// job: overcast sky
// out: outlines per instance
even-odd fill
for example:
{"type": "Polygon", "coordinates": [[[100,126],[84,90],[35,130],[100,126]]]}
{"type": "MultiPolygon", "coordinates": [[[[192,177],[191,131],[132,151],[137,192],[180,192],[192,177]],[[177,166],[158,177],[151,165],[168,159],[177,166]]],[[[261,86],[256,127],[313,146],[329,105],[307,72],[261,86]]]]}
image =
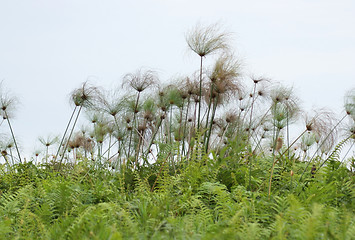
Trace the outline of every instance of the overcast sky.
{"type": "Polygon", "coordinates": [[[314,107],[328,107],[338,112],[342,111],[343,97],[346,91],[355,87],[355,0],[252,0],[248,1],[232,0],[136,0],[129,1],[111,0],[0,0],[0,79],[5,87],[20,99],[21,104],[17,110],[13,125],[15,133],[20,141],[22,148],[27,154],[33,152],[39,136],[63,133],[72,109],[68,99],[70,92],[89,78],[97,85],[107,88],[119,85],[123,75],[144,66],[156,70],[163,82],[177,75],[189,74],[198,69],[199,63],[197,56],[188,53],[185,38],[185,33],[199,22],[205,24],[220,22],[225,29],[233,33],[233,46],[237,56],[243,59],[245,73],[250,73],[264,76],[293,87],[307,109],[314,107]]]}

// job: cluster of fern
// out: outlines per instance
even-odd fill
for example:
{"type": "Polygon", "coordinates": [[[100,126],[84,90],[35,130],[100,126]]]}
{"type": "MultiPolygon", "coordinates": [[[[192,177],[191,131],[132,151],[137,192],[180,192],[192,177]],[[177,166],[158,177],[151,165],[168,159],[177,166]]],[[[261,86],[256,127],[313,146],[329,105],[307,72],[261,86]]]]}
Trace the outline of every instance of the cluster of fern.
{"type": "MultiPolygon", "coordinates": [[[[237,157],[238,152],[232,152],[228,157],[212,159],[206,155],[194,155],[189,160],[174,167],[167,163],[168,155],[161,156],[149,167],[137,170],[113,171],[103,168],[95,168],[95,164],[88,160],[83,160],[74,165],[64,164],[60,172],[49,165],[39,166],[29,163],[14,165],[11,172],[5,172],[3,167],[0,182],[1,195],[0,202],[0,236],[5,239],[232,239],[355,239],[355,203],[354,174],[336,160],[332,161],[312,178],[311,174],[302,184],[292,184],[289,173],[291,167],[290,160],[275,169],[275,178],[271,196],[268,195],[267,187],[271,164],[269,159],[255,158],[253,172],[249,172],[246,159],[237,157]],[[252,189],[248,190],[249,186],[249,174],[251,174],[252,189]]],[[[306,163],[297,161],[293,166],[296,176],[301,173],[306,163]]]]}
{"type": "Polygon", "coordinates": [[[38,138],[45,148],[35,152],[30,162],[22,159],[11,123],[15,98],[0,91],[0,113],[12,136],[0,142],[3,163],[0,167],[0,237],[10,239],[355,239],[355,176],[355,157],[349,155],[355,142],[355,91],[349,91],[345,97],[344,114],[338,121],[330,111],[320,110],[307,114],[302,111],[298,99],[291,89],[261,77],[246,78],[241,71],[241,64],[234,56],[228,43],[230,34],[224,32],[216,25],[206,27],[198,26],[186,35],[189,48],[200,57],[200,68],[196,74],[176,79],[170,84],[160,84],[156,72],[142,69],[124,76],[123,85],[125,92],[104,90],[87,82],[72,92],[70,100],[74,108],[62,137],[52,136],[38,138]],[[204,67],[205,59],[214,54],[218,56],[210,67],[204,67]],[[90,122],[79,129],[78,124],[83,113],[90,122]]]}

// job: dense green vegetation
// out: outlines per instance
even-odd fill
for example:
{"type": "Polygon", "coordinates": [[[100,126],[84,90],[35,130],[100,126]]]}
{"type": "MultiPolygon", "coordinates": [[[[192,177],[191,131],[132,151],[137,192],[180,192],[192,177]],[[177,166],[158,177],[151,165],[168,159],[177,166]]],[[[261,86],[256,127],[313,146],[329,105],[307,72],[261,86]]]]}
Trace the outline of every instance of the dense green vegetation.
{"type": "Polygon", "coordinates": [[[229,35],[214,25],[208,27],[198,26],[186,35],[189,48],[200,57],[200,68],[195,75],[175,79],[173,84],[161,85],[155,72],[141,69],[124,77],[123,91],[117,90],[106,91],[87,82],[72,92],[70,100],[74,107],[63,136],[39,137],[44,149],[35,152],[31,161],[22,160],[11,123],[17,99],[2,91],[0,95],[2,124],[7,124],[11,137],[0,144],[3,163],[0,167],[0,239],[355,239],[355,156],[350,154],[355,141],[355,91],[350,91],[345,95],[344,116],[338,121],[330,111],[316,110],[309,114],[303,112],[292,89],[259,77],[248,78],[242,74],[240,62],[234,58],[228,43],[229,35]],[[212,66],[204,67],[205,59],[217,56],[212,66]],[[82,114],[89,120],[88,124],[78,127],[82,114]]]}

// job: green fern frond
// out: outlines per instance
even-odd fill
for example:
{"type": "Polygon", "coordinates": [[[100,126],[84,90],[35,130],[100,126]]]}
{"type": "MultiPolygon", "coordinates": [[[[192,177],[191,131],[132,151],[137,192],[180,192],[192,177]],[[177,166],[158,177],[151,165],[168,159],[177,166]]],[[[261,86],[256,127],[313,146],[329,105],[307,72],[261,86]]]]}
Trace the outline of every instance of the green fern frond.
{"type": "Polygon", "coordinates": [[[17,192],[13,193],[4,193],[1,195],[0,202],[0,206],[1,210],[5,216],[12,217],[16,216],[19,212],[21,210],[20,203],[17,198],[17,192]]]}
{"type": "Polygon", "coordinates": [[[339,161],[340,157],[340,152],[341,154],[342,149],[348,142],[348,141],[352,139],[352,136],[349,136],[337,144],[332,152],[327,159],[324,160],[320,165],[318,169],[322,167],[327,161],[339,161]]]}
{"type": "Polygon", "coordinates": [[[289,206],[289,201],[287,197],[274,196],[276,197],[273,198],[274,202],[271,208],[272,208],[276,215],[277,214],[284,214],[287,209],[289,206]]]}

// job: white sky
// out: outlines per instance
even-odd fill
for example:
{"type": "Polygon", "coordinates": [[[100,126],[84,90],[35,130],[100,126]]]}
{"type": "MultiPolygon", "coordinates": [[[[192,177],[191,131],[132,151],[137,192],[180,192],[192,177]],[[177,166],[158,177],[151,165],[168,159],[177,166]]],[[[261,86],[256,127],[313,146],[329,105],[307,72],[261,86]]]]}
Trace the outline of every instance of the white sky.
{"type": "Polygon", "coordinates": [[[304,108],[309,109],[313,107],[328,107],[338,112],[342,111],[343,97],[346,91],[355,87],[355,1],[351,0],[213,0],[134,0],[130,1],[110,0],[0,0],[0,79],[5,87],[21,100],[21,104],[13,121],[14,130],[24,151],[30,153],[34,150],[38,136],[46,136],[50,134],[62,134],[72,109],[69,104],[68,94],[89,77],[98,85],[107,88],[120,84],[122,76],[143,66],[155,69],[163,82],[174,76],[189,74],[198,69],[199,63],[197,56],[188,53],[184,34],[198,22],[205,24],[221,22],[225,29],[234,33],[233,45],[238,56],[244,60],[245,72],[265,76],[293,87],[303,102],[304,108]]]}

